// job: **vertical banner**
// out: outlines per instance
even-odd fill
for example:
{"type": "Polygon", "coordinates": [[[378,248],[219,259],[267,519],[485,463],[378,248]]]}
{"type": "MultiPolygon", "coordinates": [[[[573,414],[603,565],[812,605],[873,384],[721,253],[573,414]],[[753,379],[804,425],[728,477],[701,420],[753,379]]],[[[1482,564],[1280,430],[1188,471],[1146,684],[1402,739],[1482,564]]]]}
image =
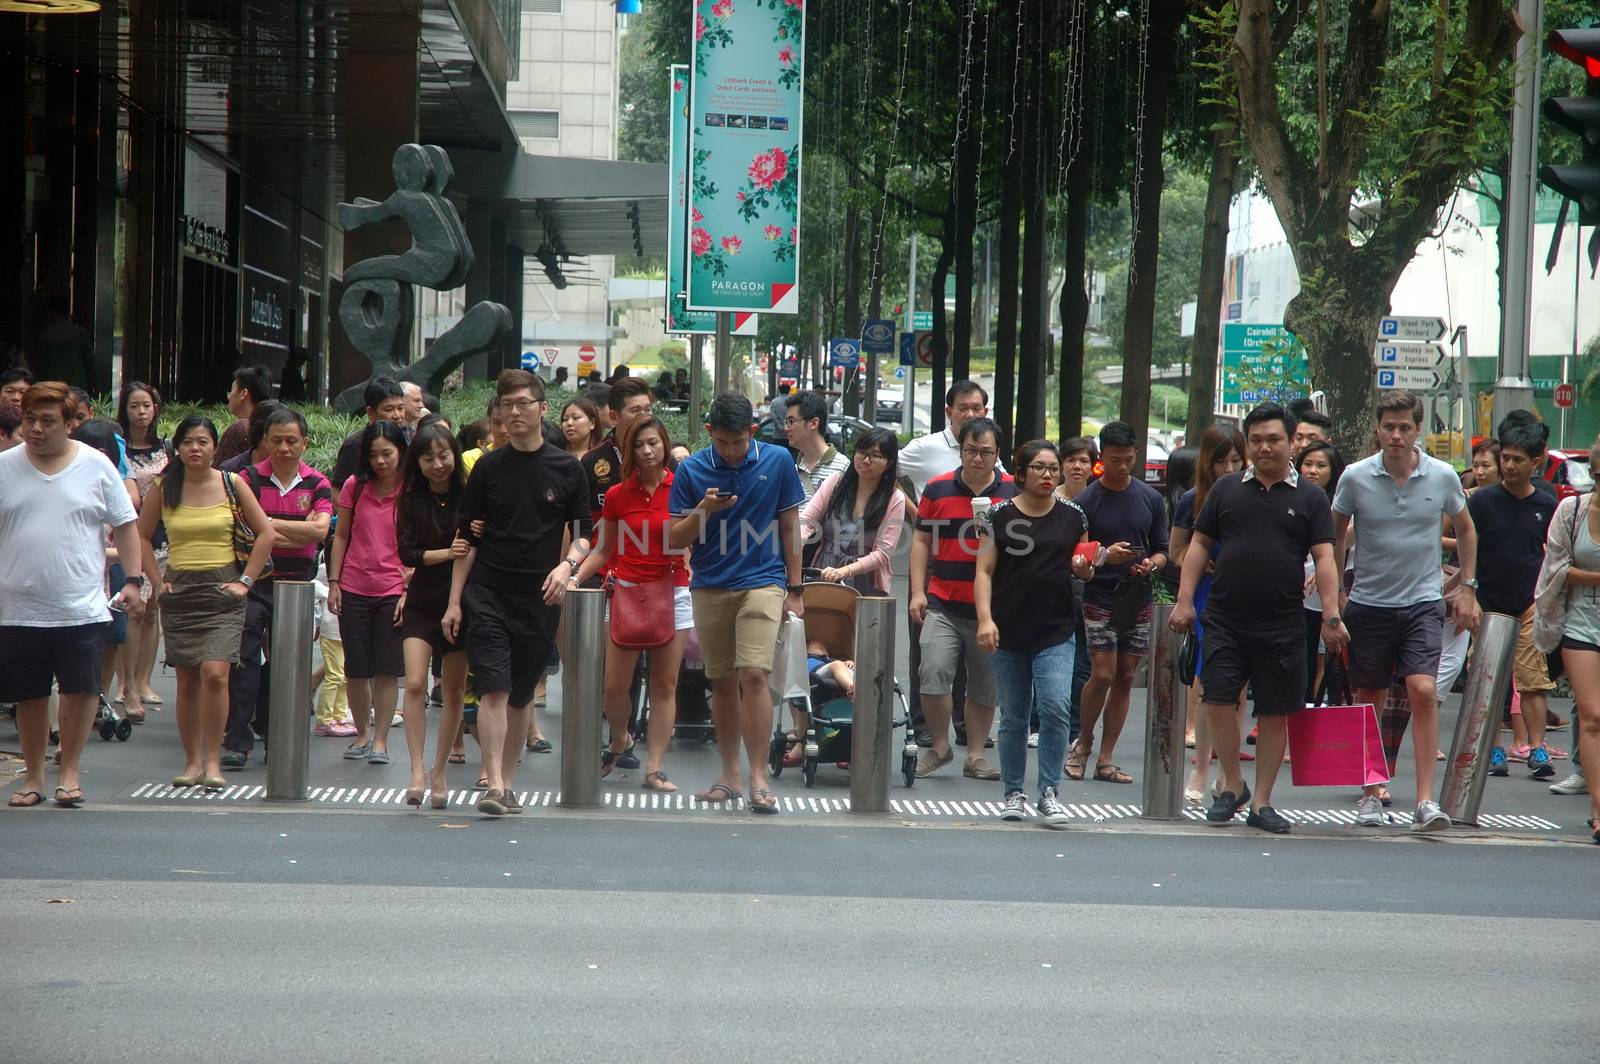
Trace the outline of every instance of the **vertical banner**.
{"type": "MultiPolygon", "coordinates": [[[[689,136],[689,68],[687,64],[675,64],[670,69],[671,125],[669,167],[667,283],[666,292],[667,333],[683,335],[701,334],[712,335],[717,331],[714,312],[688,310],[686,304],[686,239],[688,231],[687,191],[688,187],[687,157],[689,136]]],[[[734,336],[756,336],[758,320],[754,313],[736,313],[732,326],[734,336]]]]}
{"type": "Polygon", "coordinates": [[[804,0],[695,0],[688,180],[688,309],[798,314],[799,248],[804,38],[804,0]]]}

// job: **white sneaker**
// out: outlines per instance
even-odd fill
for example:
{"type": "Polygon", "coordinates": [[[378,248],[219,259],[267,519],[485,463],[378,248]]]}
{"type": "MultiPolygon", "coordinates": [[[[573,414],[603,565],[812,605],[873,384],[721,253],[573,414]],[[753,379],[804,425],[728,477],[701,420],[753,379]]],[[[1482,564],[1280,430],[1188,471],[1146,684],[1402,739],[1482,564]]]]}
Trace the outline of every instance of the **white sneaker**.
{"type": "Polygon", "coordinates": [[[1584,772],[1579,768],[1573,771],[1568,777],[1556,783],[1550,785],[1548,789],[1552,793],[1564,795],[1581,795],[1590,793],[1584,772]]]}
{"type": "Polygon", "coordinates": [[[1363,794],[1357,803],[1357,826],[1373,827],[1382,826],[1384,822],[1381,800],[1375,795],[1363,794]]]}
{"type": "Polygon", "coordinates": [[[1027,740],[1027,746],[1030,748],[1037,748],[1039,740],[1039,734],[1035,732],[1036,733],[1030,733],[1027,740]]]}
{"type": "Polygon", "coordinates": [[[1020,790],[1015,790],[1007,794],[1000,815],[1000,819],[1010,821],[1019,821],[1026,818],[1027,801],[1024,792],[1020,790]]]}
{"type": "Polygon", "coordinates": [[[1071,818],[1070,814],[1059,800],[1054,789],[1046,787],[1036,807],[1046,827],[1061,829],[1066,827],[1071,818]]]}
{"type": "Polygon", "coordinates": [[[1423,800],[1417,805],[1411,830],[1415,832],[1435,832],[1448,829],[1451,825],[1451,820],[1441,809],[1437,803],[1431,800],[1423,800]]]}
{"type": "Polygon", "coordinates": [[[391,722],[391,727],[401,727],[404,723],[404,718],[402,714],[397,711],[393,716],[391,722]]]}

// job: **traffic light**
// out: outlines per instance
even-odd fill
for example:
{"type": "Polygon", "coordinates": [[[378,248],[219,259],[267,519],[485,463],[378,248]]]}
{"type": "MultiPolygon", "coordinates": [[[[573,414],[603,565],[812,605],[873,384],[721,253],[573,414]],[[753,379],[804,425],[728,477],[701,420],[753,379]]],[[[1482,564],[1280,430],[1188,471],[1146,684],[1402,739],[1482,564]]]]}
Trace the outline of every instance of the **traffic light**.
{"type": "Polygon", "coordinates": [[[1587,75],[1586,94],[1581,97],[1552,97],[1543,102],[1543,114],[1555,123],[1579,135],[1583,142],[1581,163],[1565,165],[1545,165],[1540,167],[1539,176],[1543,184],[1579,206],[1579,226],[1600,225],[1600,29],[1550,30],[1546,43],[1550,51],[1580,65],[1587,75]]]}

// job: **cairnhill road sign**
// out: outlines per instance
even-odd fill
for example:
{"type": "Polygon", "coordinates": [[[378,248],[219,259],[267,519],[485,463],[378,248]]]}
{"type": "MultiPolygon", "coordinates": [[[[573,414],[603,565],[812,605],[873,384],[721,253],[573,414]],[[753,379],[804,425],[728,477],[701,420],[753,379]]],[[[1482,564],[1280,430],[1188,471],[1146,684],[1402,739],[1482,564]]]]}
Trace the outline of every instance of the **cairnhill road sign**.
{"type": "Polygon", "coordinates": [[[1250,405],[1268,401],[1283,402],[1309,394],[1309,375],[1305,350],[1293,333],[1278,323],[1229,323],[1223,325],[1223,357],[1222,404],[1250,405]]]}
{"type": "Polygon", "coordinates": [[[861,349],[864,353],[884,355],[893,353],[895,349],[896,333],[894,321],[889,319],[870,319],[863,324],[861,349]]]}
{"type": "Polygon", "coordinates": [[[1432,369],[1444,364],[1445,352],[1442,346],[1436,343],[1390,343],[1381,341],[1374,346],[1374,365],[1376,369],[1397,368],[1432,369]]]}
{"type": "Polygon", "coordinates": [[[921,332],[933,330],[933,315],[931,310],[929,311],[913,311],[913,327],[915,331],[921,332]]]}
{"type": "Polygon", "coordinates": [[[849,338],[836,338],[829,341],[830,366],[835,368],[854,369],[860,365],[861,345],[859,339],[849,338]]]}
{"type": "Polygon", "coordinates": [[[1380,320],[1378,332],[1379,338],[1386,341],[1435,341],[1444,338],[1447,326],[1443,319],[1436,317],[1408,316],[1386,316],[1380,320]]]}
{"type": "Polygon", "coordinates": [[[1423,392],[1437,390],[1441,385],[1443,377],[1437,371],[1417,369],[1392,369],[1378,368],[1376,372],[1376,386],[1381,389],[1401,389],[1409,391],[1423,392]]]}

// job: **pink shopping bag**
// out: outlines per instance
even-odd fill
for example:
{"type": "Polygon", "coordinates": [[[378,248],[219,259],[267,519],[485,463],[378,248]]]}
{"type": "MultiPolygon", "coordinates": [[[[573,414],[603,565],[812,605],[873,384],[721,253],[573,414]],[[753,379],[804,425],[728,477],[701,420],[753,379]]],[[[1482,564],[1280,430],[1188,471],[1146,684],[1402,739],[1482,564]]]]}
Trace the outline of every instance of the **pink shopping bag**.
{"type": "Polygon", "coordinates": [[[1387,783],[1390,779],[1375,708],[1371,704],[1315,707],[1292,714],[1288,720],[1288,737],[1293,785],[1298,786],[1365,786],[1387,783]]]}

